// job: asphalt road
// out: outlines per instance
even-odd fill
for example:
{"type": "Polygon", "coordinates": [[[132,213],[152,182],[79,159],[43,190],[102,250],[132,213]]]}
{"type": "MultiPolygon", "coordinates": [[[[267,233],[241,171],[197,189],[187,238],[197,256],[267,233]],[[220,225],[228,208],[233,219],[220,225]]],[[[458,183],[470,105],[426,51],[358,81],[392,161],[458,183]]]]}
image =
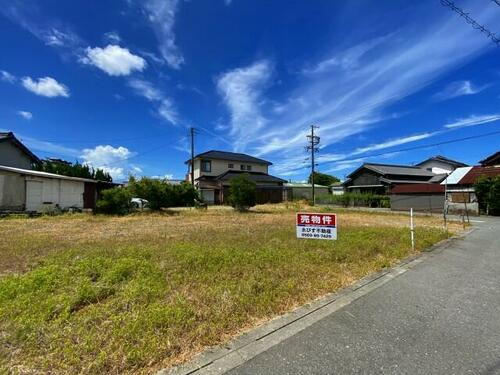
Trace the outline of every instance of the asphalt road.
{"type": "Polygon", "coordinates": [[[474,223],[477,229],[463,240],[454,242],[452,246],[437,252],[414,268],[282,342],[227,373],[228,375],[311,374],[500,374],[500,219],[481,219],[484,223],[474,223]]]}

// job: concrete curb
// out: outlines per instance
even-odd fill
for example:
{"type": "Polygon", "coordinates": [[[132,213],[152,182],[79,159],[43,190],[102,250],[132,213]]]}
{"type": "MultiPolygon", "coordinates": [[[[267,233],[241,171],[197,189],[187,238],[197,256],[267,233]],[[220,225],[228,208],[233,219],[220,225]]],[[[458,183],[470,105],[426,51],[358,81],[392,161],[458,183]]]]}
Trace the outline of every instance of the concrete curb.
{"type": "Polygon", "coordinates": [[[348,287],[322,297],[297,309],[269,321],[233,339],[225,345],[211,348],[197,355],[191,362],[175,367],[158,371],[156,375],[196,375],[201,374],[220,375],[240,365],[268,349],[292,336],[320,320],[388,282],[431,257],[438,251],[442,251],[471,233],[477,229],[472,228],[467,231],[439,242],[419,254],[404,259],[394,267],[377,272],[362,279],[348,287]]]}

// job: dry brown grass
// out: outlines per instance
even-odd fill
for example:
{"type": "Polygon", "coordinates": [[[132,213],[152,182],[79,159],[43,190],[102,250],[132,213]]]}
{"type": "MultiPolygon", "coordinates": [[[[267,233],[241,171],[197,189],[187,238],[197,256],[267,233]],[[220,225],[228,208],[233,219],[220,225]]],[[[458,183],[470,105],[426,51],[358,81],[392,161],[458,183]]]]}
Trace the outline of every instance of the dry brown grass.
{"type": "MultiPolygon", "coordinates": [[[[348,285],[370,273],[391,265],[412,253],[409,245],[408,216],[339,211],[339,241],[296,240],[294,232],[295,211],[311,208],[293,204],[260,206],[254,211],[242,215],[231,210],[185,211],[173,214],[141,214],[119,217],[76,215],[30,219],[12,219],[0,221],[0,331],[0,371],[21,373],[20,368],[45,373],[147,373],[188,359],[207,346],[223,342],[241,331],[329,292],[348,285]]],[[[417,252],[446,237],[439,218],[417,217],[417,252]]],[[[448,227],[453,233],[462,229],[457,223],[448,227]]]]}

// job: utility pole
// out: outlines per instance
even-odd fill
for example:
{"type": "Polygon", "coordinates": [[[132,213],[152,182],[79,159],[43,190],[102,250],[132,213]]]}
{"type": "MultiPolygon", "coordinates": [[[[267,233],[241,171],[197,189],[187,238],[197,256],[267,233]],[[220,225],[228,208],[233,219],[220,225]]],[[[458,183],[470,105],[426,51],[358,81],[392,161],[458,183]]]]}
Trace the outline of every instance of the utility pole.
{"type": "Polygon", "coordinates": [[[315,181],[314,177],[315,171],[315,153],[319,151],[318,145],[320,142],[320,137],[315,135],[314,130],[319,127],[311,124],[311,134],[307,135],[308,141],[308,146],[306,146],[306,151],[311,151],[311,172],[312,194],[312,205],[315,206],[315,181]]]}
{"type": "Polygon", "coordinates": [[[194,186],[194,142],[194,137],[195,131],[194,127],[192,127],[190,128],[191,146],[191,153],[190,172],[191,184],[194,186]]]}

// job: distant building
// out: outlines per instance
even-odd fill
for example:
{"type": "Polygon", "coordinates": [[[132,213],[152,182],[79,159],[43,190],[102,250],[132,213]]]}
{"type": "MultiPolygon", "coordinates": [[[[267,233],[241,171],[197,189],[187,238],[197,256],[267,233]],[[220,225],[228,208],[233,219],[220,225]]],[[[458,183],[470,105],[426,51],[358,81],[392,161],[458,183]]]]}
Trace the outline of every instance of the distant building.
{"type": "Polygon", "coordinates": [[[342,183],[343,182],[339,182],[331,185],[330,186],[330,190],[333,195],[340,195],[344,194],[344,187],[342,183]]]}
{"type": "Polygon", "coordinates": [[[418,184],[439,183],[445,179],[448,174],[459,168],[467,166],[466,164],[453,160],[438,155],[430,158],[414,166],[372,163],[365,163],[349,175],[347,179],[343,184],[344,188],[349,192],[383,194],[388,194],[395,186],[407,184],[418,184]]]}
{"type": "Polygon", "coordinates": [[[464,163],[450,159],[440,155],[437,155],[423,161],[415,165],[421,168],[431,172],[435,174],[448,174],[452,172],[456,169],[462,167],[467,167],[468,165],[464,163]]]}
{"type": "Polygon", "coordinates": [[[0,165],[17,168],[26,169],[32,169],[32,164],[40,162],[39,158],[34,154],[23,144],[16,138],[12,132],[0,132],[0,165]]]}

